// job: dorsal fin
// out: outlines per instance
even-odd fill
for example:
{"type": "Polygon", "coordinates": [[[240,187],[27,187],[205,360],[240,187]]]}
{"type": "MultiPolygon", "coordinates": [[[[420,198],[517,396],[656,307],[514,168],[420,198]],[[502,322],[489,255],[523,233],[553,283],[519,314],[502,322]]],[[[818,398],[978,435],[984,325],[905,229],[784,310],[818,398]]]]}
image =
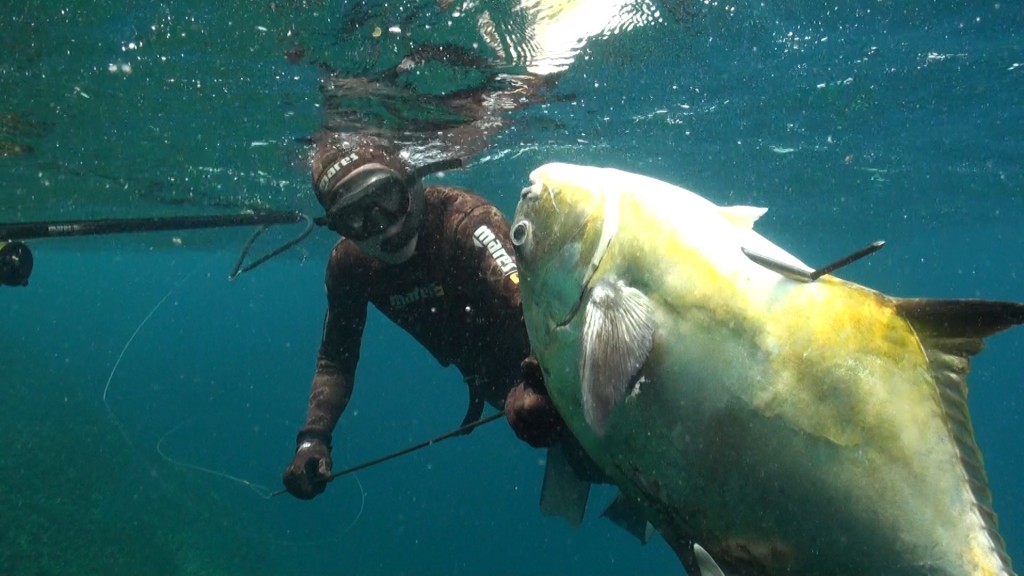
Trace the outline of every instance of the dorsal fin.
{"type": "Polygon", "coordinates": [[[978,300],[896,299],[896,307],[900,314],[911,324],[925,349],[931,374],[936,382],[950,432],[955,441],[979,513],[1002,561],[1009,568],[1010,563],[992,506],[992,498],[980,450],[975,439],[967,403],[968,389],[966,379],[970,366],[969,358],[982,351],[984,338],[1024,322],[1024,304],[978,300]]]}
{"type": "Polygon", "coordinates": [[[728,221],[739,228],[748,230],[752,229],[755,222],[767,212],[767,208],[739,205],[733,206],[718,207],[719,214],[728,221]]]}

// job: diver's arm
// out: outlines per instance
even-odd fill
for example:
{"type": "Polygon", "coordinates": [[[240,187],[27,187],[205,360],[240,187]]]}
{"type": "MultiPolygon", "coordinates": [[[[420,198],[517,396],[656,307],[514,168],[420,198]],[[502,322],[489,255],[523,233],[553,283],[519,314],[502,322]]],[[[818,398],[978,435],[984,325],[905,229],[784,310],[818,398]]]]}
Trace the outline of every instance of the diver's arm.
{"type": "Polygon", "coordinates": [[[368,301],[361,286],[355,285],[366,276],[355,270],[353,254],[354,246],[349,243],[339,243],[332,254],[325,284],[328,303],[316,368],[311,387],[306,422],[300,433],[300,440],[303,435],[318,436],[329,442],[334,429],[351,396],[367,312],[368,301]]]}
{"type": "Polygon", "coordinates": [[[351,395],[355,371],[366,314],[367,301],[364,290],[353,284],[366,279],[344,256],[343,244],[354,250],[350,242],[341,242],[336,246],[329,263],[326,283],[328,306],[316,369],[310,393],[306,422],[297,435],[296,451],[283,476],[283,482],[290,493],[301,499],[311,499],[323,492],[330,477],[332,464],[331,455],[333,430],[351,395]]]}
{"type": "MultiPolygon", "coordinates": [[[[518,322],[522,322],[522,309],[518,284],[519,280],[514,251],[509,235],[509,224],[498,208],[480,199],[479,204],[470,208],[459,222],[455,234],[460,250],[458,268],[468,276],[463,284],[476,300],[485,304],[494,316],[505,314],[515,317],[518,322]]],[[[522,344],[524,355],[528,352],[529,347],[524,337],[522,344]]]]}

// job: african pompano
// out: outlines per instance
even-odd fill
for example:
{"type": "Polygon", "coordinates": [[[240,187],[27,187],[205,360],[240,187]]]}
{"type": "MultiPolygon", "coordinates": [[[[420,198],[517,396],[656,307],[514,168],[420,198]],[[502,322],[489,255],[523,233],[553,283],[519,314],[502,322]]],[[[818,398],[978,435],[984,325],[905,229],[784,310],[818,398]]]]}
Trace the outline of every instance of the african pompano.
{"type": "Polygon", "coordinates": [[[719,206],[687,190],[657,180],[616,170],[550,163],[534,171],[518,205],[513,224],[526,324],[555,405],[589,454],[658,529],[693,574],[699,571],[692,543],[700,543],[729,575],[1013,575],[996,522],[981,455],[975,441],[966,401],[969,358],[980,351],[983,338],[1024,321],[1024,304],[969,300],[900,299],[827,275],[810,282],[812,269],[751,229],[765,209],[719,206]]]}

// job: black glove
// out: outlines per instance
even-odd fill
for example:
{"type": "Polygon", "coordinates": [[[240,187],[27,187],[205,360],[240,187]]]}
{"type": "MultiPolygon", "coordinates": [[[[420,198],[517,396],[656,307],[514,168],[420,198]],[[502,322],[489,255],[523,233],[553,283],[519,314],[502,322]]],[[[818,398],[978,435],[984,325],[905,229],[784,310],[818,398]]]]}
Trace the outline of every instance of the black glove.
{"type": "Polygon", "coordinates": [[[299,433],[297,450],[290,465],[283,474],[283,481],[287,491],[297,498],[308,500],[313,498],[324,491],[331,474],[332,467],[330,437],[305,433],[299,433]]]}
{"type": "Polygon", "coordinates": [[[530,356],[521,363],[521,380],[507,395],[505,406],[506,417],[517,437],[534,447],[544,447],[551,446],[560,439],[566,426],[548,396],[541,369],[535,358],[530,356]]]}

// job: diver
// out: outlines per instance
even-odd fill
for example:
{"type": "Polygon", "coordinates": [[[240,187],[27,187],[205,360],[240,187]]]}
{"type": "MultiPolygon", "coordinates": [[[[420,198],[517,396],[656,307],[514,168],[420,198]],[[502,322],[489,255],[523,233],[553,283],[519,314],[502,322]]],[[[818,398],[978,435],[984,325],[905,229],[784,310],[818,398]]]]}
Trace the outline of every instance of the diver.
{"type": "MultiPolygon", "coordinates": [[[[351,396],[367,310],[371,304],[425,347],[441,365],[457,367],[469,389],[469,405],[462,424],[478,421],[485,403],[503,411],[516,436],[533,446],[549,449],[541,507],[546,514],[561,515],[575,525],[581,520],[591,482],[607,482],[565,426],[547,395],[540,367],[532,356],[521,307],[516,264],[507,220],[494,204],[474,192],[457,187],[422,184],[422,177],[454,167],[487,149],[493,136],[508,126],[510,112],[550,99],[549,90],[583,45],[578,41],[603,32],[609,24],[608,18],[581,19],[571,6],[603,5],[606,0],[576,0],[569,3],[543,1],[529,11],[510,6],[462,6],[462,21],[479,23],[480,42],[419,43],[402,57],[380,50],[382,69],[375,72],[364,69],[373,48],[349,42],[355,52],[337,58],[335,67],[318,56],[312,63],[328,72],[320,86],[325,118],[314,139],[311,170],[313,190],[326,213],[324,220],[341,237],[333,249],[326,271],[327,311],[304,424],[298,432],[294,457],[282,476],[286,489],[297,498],[310,499],[323,492],[331,475],[332,433],[351,396]],[[570,24],[575,28],[568,46],[553,30],[570,24]]],[[[436,17],[448,23],[447,3],[438,3],[436,17]]],[[[300,49],[289,52],[294,61],[317,51],[300,49]]],[[[389,38],[377,29],[362,38],[389,38]]],[[[373,24],[352,23],[355,30],[373,24]]]]}
{"type": "Polygon", "coordinates": [[[372,304],[421,343],[443,365],[456,365],[468,385],[470,401],[463,425],[479,419],[485,402],[503,411],[517,436],[535,447],[548,447],[562,438],[565,428],[546,393],[541,372],[530,350],[521,308],[517,270],[507,220],[493,204],[468,190],[450,186],[424,185],[420,179],[434,169],[452,167],[447,161],[418,170],[406,165],[393,145],[356,139],[320,148],[313,161],[312,176],[317,198],[326,211],[327,226],[342,236],[331,254],[326,273],[327,310],[305,424],[297,435],[297,449],[282,478],[289,493],[308,500],[322,492],[331,473],[332,432],[351,396],[368,304],[372,304]]]}

